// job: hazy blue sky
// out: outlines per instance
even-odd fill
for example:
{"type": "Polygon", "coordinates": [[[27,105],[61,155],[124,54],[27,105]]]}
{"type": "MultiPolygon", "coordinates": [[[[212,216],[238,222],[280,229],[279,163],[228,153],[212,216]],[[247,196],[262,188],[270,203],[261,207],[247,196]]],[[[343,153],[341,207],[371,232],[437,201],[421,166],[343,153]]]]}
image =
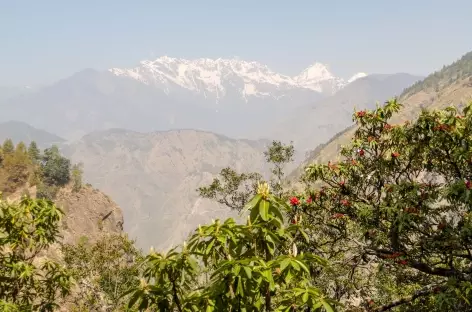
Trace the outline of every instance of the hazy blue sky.
{"type": "Polygon", "coordinates": [[[238,56],[244,59],[259,61],[284,74],[294,74],[316,61],[328,64],[334,74],[347,77],[358,71],[382,73],[405,72],[416,74],[425,74],[453,61],[472,49],[471,30],[472,0],[378,0],[374,1],[350,0],[303,1],[223,0],[178,1],[100,0],[61,1],[45,0],[0,0],[0,85],[11,85],[49,83],[85,68],[105,69],[111,67],[133,66],[141,60],[165,55],[187,58],[208,57],[212,58],[238,56]]]}

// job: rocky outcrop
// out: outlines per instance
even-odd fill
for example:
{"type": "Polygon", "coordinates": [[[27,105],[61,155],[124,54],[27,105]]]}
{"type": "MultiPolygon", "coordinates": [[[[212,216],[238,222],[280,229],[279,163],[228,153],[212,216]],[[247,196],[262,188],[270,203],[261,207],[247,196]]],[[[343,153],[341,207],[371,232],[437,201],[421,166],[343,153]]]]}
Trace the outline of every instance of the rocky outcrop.
{"type": "MultiPolygon", "coordinates": [[[[77,243],[80,238],[86,236],[89,241],[93,241],[105,234],[120,234],[123,230],[123,214],[121,209],[109,196],[90,186],[85,185],[78,191],[73,191],[72,186],[67,186],[59,190],[54,201],[57,207],[63,210],[64,214],[61,224],[61,242],[71,244],[77,243]]],[[[36,186],[31,186],[27,185],[8,196],[7,200],[11,202],[19,200],[22,196],[26,194],[34,198],[36,197],[36,186]]]]}
{"type": "Polygon", "coordinates": [[[92,241],[105,234],[116,233],[121,233],[123,229],[123,215],[121,210],[116,203],[111,200],[109,196],[90,186],[83,186],[80,191],[75,192],[69,187],[61,189],[58,193],[55,201],[56,205],[64,211],[65,215],[62,221],[62,234],[64,243],[76,243],[80,238],[85,236],[92,241]]]}

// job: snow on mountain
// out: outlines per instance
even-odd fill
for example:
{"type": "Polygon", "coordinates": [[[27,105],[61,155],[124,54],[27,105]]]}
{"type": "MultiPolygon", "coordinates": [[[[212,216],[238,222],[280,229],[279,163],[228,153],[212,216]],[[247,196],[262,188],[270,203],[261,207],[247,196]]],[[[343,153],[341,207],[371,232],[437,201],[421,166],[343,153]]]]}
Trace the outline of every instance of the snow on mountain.
{"type": "Polygon", "coordinates": [[[348,84],[356,80],[367,76],[367,74],[362,72],[360,73],[358,73],[354,75],[349,79],[348,80],[347,82],[348,84]]]}
{"type": "Polygon", "coordinates": [[[292,77],[275,72],[263,64],[236,59],[213,59],[203,58],[192,60],[181,59],[164,56],[152,61],[141,61],[139,66],[129,69],[111,68],[109,71],[117,76],[122,76],[132,78],[145,84],[154,86],[162,89],[168,94],[181,88],[210,97],[220,99],[234,90],[246,99],[251,96],[260,97],[271,97],[276,98],[282,96],[289,91],[299,89],[306,89],[325,94],[333,94],[356,79],[367,75],[363,73],[356,74],[348,81],[334,76],[328,69],[326,65],[316,63],[308,67],[298,75],[292,77]]]}

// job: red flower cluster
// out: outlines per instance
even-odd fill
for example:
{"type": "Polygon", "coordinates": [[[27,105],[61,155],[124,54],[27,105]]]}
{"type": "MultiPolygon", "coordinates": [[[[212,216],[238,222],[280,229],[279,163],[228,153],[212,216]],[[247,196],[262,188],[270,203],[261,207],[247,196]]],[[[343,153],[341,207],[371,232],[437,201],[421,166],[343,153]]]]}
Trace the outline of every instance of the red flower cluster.
{"type": "Polygon", "coordinates": [[[350,206],[350,202],[348,200],[344,199],[339,202],[342,204],[342,205],[347,207],[350,206]]]}
{"type": "Polygon", "coordinates": [[[309,197],[306,199],[306,203],[308,204],[312,203],[312,199],[313,198],[309,197]]]}
{"type": "Polygon", "coordinates": [[[389,124],[385,124],[384,126],[384,130],[390,130],[394,127],[393,126],[389,124]]]}
{"type": "Polygon", "coordinates": [[[401,260],[397,262],[402,265],[406,265],[409,263],[405,260],[401,260]]]}
{"type": "Polygon", "coordinates": [[[290,203],[292,206],[296,206],[300,204],[300,202],[298,198],[297,197],[293,197],[290,199],[290,203]]]}
{"type": "Polygon", "coordinates": [[[357,118],[358,117],[362,117],[361,118],[365,116],[366,115],[366,111],[360,111],[356,113],[357,118]]]}
{"type": "Polygon", "coordinates": [[[344,185],[345,187],[345,181],[341,181],[340,180],[339,185],[343,187],[344,185]]]}
{"type": "Polygon", "coordinates": [[[409,208],[404,208],[404,212],[409,213],[416,214],[418,213],[418,209],[413,207],[407,207],[409,208]]]}
{"type": "Polygon", "coordinates": [[[403,254],[399,252],[396,252],[392,254],[386,256],[386,258],[392,259],[397,258],[403,254]]]}
{"type": "Polygon", "coordinates": [[[358,150],[358,152],[361,157],[365,155],[365,151],[363,149],[359,149],[361,150],[358,150]]]}
{"type": "Polygon", "coordinates": [[[337,213],[333,215],[332,218],[337,219],[344,217],[344,214],[340,213],[337,213]]]}
{"type": "Polygon", "coordinates": [[[472,181],[470,180],[466,180],[465,183],[466,188],[468,189],[472,189],[472,181]]]}
{"type": "Polygon", "coordinates": [[[393,157],[391,158],[396,158],[400,156],[401,155],[397,152],[392,152],[391,156],[393,157]]]}
{"type": "Polygon", "coordinates": [[[436,126],[432,129],[436,131],[439,130],[447,131],[451,130],[451,127],[445,124],[441,124],[438,126],[436,126]]]}
{"type": "Polygon", "coordinates": [[[330,160],[328,163],[328,168],[332,170],[336,170],[338,168],[336,164],[332,164],[330,160]]]}

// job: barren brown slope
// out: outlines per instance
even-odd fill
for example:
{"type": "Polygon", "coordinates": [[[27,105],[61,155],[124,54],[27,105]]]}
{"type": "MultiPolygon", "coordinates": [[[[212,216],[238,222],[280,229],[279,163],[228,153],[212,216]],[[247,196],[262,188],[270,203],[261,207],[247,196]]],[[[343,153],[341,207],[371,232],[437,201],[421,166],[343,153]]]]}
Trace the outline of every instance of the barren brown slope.
{"type": "MultiPolygon", "coordinates": [[[[468,52],[459,60],[430,75],[423,80],[406,89],[398,98],[399,102],[404,105],[401,111],[392,119],[392,123],[399,123],[416,118],[423,108],[430,109],[436,109],[443,108],[452,104],[458,106],[472,101],[472,52],[468,52]]],[[[289,175],[289,180],[296,181],[301,175],[306,165],[313,163],[326,163],[330,160],[336,161],[339,157],[339,153],[341,146],[348,144],[353,136],[356,128],[352,126],[337,134],[328,142],[317,147],[297,169],[289,175]]]]}
{"type": "Polygon", "coordinates": [[[263,141],[236,140],[207,132],[192,130],[180,130],[150,133],[141,133],[124,130],[115,129],[90,134],[74,144],[64,147],[63,151],[74,161],[84,162],[85,180],[109,194],[123,208],[125,223],[125,230],[132,238],[136,238],[138,246],[148,249],[151,245],[159,249],[165,249],[184,240],[188,234],[200,224],[210,222],[212,218],[224,218],[230,215],[229,209],[218,205],[213,202],[199,198],[196,188],[211,183],[212,179],[225,167],[231,167],[240,172],[263,172],[265,164],[263,153],[268,142],[263,141]]]}
{"type": "MultiPolygon", "coordinates": [[[[54,201],[55,205],[64,211],[64,215],[61,222],[60,229],[61,243],[76,244],[82,237],[86,237],[90,241],[94,241],[100,238],[104,235],[113,234],[121,234],[123,230],[123,214],[121,209],[110,197],[98,190],[90,186],[84,185],[79,191],[73,191],[71,185],[67,185],[59,190],[54,201]]],[[[24,193],[28,193],[32,198],[36,198],[36,186],[30,186],[28,183],[6,198],[9,201],[18,201],[24,193]]]]}

